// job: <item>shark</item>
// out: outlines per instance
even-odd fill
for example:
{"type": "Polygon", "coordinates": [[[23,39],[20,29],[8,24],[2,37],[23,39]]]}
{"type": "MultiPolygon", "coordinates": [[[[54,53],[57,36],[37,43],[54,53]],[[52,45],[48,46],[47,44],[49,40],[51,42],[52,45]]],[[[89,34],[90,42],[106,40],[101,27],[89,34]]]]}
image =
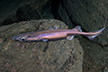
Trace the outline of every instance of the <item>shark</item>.
{"type": "Polygon", "coordinates": [[[102,29],[96,31],[88,32],[84,32],[81,30],[81,26],[76,26],[75,28],[71,29],[57,29],[57,27],[55,26],[51,27],[50,29],[46,30],[32,32],[24,33],[16,35],[12,37],[13,40],[22,42],[35,41],[41,41],[45,42],[50,40],[59,39],[65,39],[72,40],[75,35],[84,35],[91,40],[95,38],[96,36],[100,35],[105,28],[104,26],[102,29]]]}

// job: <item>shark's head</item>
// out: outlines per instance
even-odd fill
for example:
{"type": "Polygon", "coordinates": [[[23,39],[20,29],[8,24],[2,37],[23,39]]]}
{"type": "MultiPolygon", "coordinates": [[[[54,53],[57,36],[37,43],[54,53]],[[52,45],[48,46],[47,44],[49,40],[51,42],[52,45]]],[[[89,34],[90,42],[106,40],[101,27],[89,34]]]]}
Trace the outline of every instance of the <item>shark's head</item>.
{"type": "Polygon", "coordinates": [[[31,41],[39,41],[40,39],[38,35],[36,36],[31,36],[30,34],[26,33],[24,34],[19,34],[12,37],[13,40],[22,42],[31,41]]]}

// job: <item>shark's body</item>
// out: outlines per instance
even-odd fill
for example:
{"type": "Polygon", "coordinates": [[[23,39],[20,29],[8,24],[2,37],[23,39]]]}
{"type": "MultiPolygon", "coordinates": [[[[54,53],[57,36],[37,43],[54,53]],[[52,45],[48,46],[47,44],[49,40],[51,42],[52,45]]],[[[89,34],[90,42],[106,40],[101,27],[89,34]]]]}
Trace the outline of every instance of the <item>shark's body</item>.
{"type": "Polygon", "coordinates": [[[77,26],[73,29],[58,29],[55,27],[48,29],[50,30],[45,30],[36,32],[32,32],[15,35],[15,36],[11,38],[14,40],[22,42],[31,41],[40,41],[41,40],[45,42],[49,40],[56,39],[67,38],[65,39],[71,40],[73,40],[71,39],[75,36],[73,35],[86,35],[90,40],[94,38],[100,34],[105,28],[105,27],[97,31],[93,32],[82,32],[81,27],[79,26],[77,26]]]}

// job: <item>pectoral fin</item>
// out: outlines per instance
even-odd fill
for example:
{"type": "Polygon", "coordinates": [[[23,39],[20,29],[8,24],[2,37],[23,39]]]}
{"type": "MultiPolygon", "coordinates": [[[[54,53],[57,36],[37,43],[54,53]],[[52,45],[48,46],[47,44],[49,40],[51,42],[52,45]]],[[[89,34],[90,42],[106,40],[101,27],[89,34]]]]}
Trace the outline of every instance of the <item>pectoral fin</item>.
{"type": "Polygon", "coordinates": [[[67,36],[68,41],[69,40],[72,40],[74,36],[74,35],[70,36],[67,36]]]}
{"type": "Polygon", "coordinates": [[[42,39],[44,43],[45,42],[49,40],[48,39],[42,39]]]}

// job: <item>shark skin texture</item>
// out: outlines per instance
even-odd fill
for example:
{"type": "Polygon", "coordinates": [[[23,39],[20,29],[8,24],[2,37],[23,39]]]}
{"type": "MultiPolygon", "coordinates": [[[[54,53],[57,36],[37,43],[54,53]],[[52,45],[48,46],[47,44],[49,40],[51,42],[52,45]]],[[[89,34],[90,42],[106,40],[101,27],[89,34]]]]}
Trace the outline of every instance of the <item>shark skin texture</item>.
{"type": "Polygon", "coordinates": [[[47,30],[40,31],[34,32],[25,33],[16,35],[12,37],[13,40],[22,42],[37,41],[41,41],[45,42],[50,40],[61,39],[65,39],[72,40],[75,35],[84,35],[90,39],[91,40],[95,38],[96,36],[100,35],[105,28],[104,26],[102,29],[96,31],[88,32],[82,32],[81,27],[82,26],[76,26],[75,28],[71,29],[58,29],[56,28],[58,27],[54,26],[52,27],[47,30]]]}

